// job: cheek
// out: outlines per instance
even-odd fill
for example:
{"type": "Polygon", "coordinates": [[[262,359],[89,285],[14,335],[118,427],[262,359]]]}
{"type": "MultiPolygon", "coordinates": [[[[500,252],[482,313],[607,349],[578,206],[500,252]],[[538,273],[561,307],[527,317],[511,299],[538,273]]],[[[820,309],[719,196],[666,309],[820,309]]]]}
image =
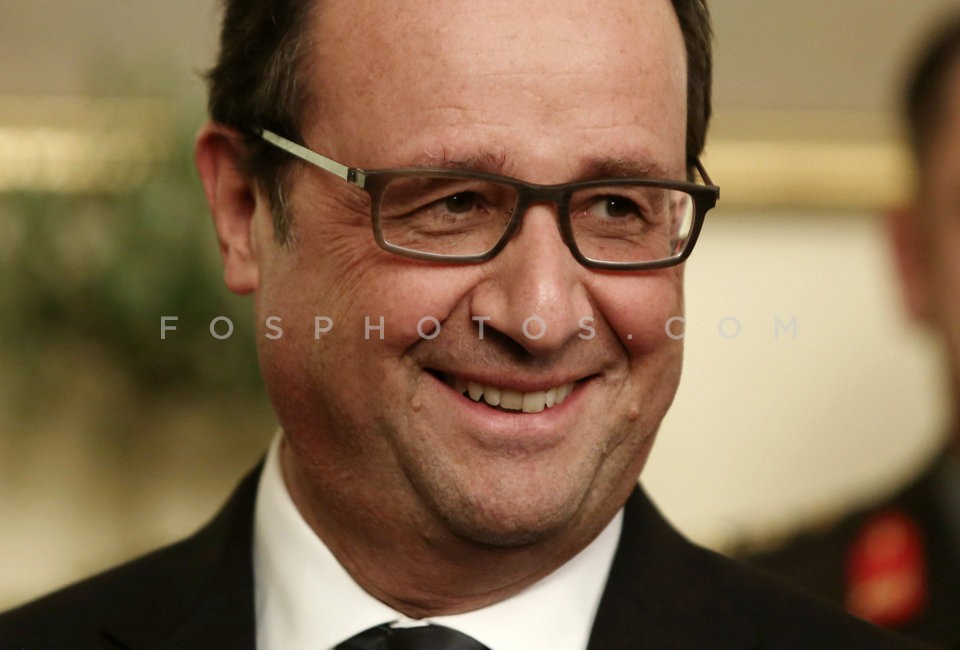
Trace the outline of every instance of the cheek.
{"type": "MultiPolygon", "coordinates": [[[[597,287],[593,292],[603,318],[607,321],[623,346],[634,355],[648,354],[657,350],[682,347],[681,342],[667,336],[666,327],[671,318],[684,317],[683,300],[682,267],[675,267],[649,273],[632,276],[606,276],[603,288],[597,287]]],[[[670,329],[676,335],[683,332],[683,322],[675,322],[670,329]]]]}
{"type": "Polygon", "coordinates": [[[935,283],[934,289],[936,306],[935,311],[937,323],[951,348],[952,355],[955,365],[960,366],[960,255],[955,255],[943,262],[941,276],[935,283]]]}
{"type": "Polygon", "coordinates": [[[351,307],[346,317],[351,318],[363,329],[365,317],[377,324],[383,318],[384,332],[383,348],[392,352],[401,352],[432,334],[437,323],[444,327],[449,317],[466,298],[479,279],[479,267],[441,267],[382,253],[377,263],[361,263],[354,281],[350,283],[351,296],[343,296],[343,302],[350,301],[351,307]]]}
{"type": "MultiPolygon", "coordinates": [[[[297,203],[317,206],[313,213],[324,214],[324,219],[296,218],[295,231],[297,242],[278,269],[274,284],[285,283],[283,287],[273,286],[274,294],[283,292],[287,310],[291,312],[301,306],[333,319],[336,328],[356,332],[363,338],[368,317],[375,326],[383,316],[385,342],[412,343],[419,337],[417,326],[423,317],[433,317],[442,323],[479,274],[478,267],[441,267],[394,255],[380,249],[375,240],[369,217],[369,206],[356,204],[344,211],[345,197],[339,197],[339,204],[320,194],[310,196],[302,195],[297,203]]],[[[430,323],[424,323],[424,331],[429,332],[430,323]]],[[[296,213],[305,214],[295,206],[296,213]]]]}
{"type": "Polygon", "coordinates": [[[272,314],[283,316],[284,343],[298,347],[304,357],[317,357],[332,354],[356,366],[370,365],[397,359],[409,348],[432,334],[436,323],[446,327],[448,317],[467,296],[475,281],[476,269],[456,269],[428,266],[380,251],[375,245],[373,252],[364,245],[337,247],[333,245],[327,249],[326,264],[299,264],[277,281],[286,283],[283,289],[274,288],[272,302],[260,305],[258,320],[262,329],[264,318],[272,314]],[[332,329],[316,337],[314,320],[318,317],[330,318],[332,329]]]}
{"type": "Polygon", "coordinates": [[[954,340],[960,336],[960,256],[956,252],[960,246],[960,217],[955,210],[945,211],[949,218],[941,214],[927,235],[927,246],[924,252],[929,270],[926,277],[928,299],[932,318],[938,328],[954,340]]]}

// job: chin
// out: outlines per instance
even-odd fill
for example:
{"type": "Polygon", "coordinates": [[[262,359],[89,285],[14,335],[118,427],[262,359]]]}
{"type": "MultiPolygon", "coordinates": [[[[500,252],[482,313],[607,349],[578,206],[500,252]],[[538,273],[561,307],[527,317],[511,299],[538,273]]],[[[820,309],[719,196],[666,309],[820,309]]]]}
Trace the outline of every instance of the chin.
{"type": "Polygon", "coordinates": [[[510,548],[538,543],[570,529],[577,521],[586,496],[587,486],[577,486],[575,482],[568,482],[563,488],[548,490],[542,485],[483,485],[476,491],[462,485],[458,489],[444,490],[430,499],[435,513],[451,531],[463,538],[483,545],[510,548]]]}
{"type": "Polygon", "coordinates": [[[551,538],[564,528],[562,524],[556,525],[543,525],[472,519],[458,517],[454,520],[448,519],[446,523],[452,531],[462,538],[480,545],[503,548],[516,548],[536,544],[551,538]]]}

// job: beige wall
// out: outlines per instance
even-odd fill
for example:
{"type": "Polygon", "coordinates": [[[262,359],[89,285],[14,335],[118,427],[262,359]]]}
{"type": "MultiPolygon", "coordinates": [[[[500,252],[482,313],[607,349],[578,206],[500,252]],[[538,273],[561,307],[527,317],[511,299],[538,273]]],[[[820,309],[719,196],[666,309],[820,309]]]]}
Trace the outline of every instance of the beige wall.
{"type": "Polygon", "coordinates": [[[810,521],[835,514],[848,503],[894,487],[934,449],[944,426],[938,371],[926,341],[901,318],[880,218],[870,213],[727,213],[718,209],[687,269],[688,330],[684,377],[673,408],[663,425],[656,450],[644,477],[664,509],[678,525],[697,538],[717,545],[742,537],[782,533],[799,520],[810,521]]]}

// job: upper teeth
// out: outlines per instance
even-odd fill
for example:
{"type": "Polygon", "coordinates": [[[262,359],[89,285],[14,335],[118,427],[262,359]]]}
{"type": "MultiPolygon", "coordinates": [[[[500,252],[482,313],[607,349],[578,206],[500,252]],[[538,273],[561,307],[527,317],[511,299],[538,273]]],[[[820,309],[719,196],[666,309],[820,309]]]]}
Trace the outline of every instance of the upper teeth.
{"type": "Polygon", "coordinates": [[[456,390],[467,395],[475,401],[484,401],[492,406],[498,406],[502,409],[536,413],[563,402],[573,389],[573,382],[560,385],[543,391],[523,392],[492,386],[485,385],[455,377],[453,384],[456,390]]]}

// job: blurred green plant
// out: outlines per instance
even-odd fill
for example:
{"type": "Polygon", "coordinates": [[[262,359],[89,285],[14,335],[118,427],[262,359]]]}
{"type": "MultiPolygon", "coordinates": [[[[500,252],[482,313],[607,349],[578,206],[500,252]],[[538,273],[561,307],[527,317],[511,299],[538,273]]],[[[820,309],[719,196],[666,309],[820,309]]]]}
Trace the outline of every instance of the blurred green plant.
{"type": "Polygon", "coordinates": [[[162,140],[166,153],[151,161],[146,179],[127,188],[108,191],[73,193],[27,190],[0,194],[0,346],[4,357],[17,365],[21,376],[28,374],[38,356],[55,351],[64,364],[71,364],[68,349],[93,349],[126,377],[135,393],[199,391],[223,395],[247,394],[261,388],[255,352],[251,301],[233,295],[224,287],[215,236],[191,158],[193,134],[202,116],[173,116],[162,140]],[[210,321],[221,315],[230,318],[236,328],[231,338],[221,341],[210,335],[210,321]],[[177,329],[161,339],[162,316],[177,316],[177,329]]]}

